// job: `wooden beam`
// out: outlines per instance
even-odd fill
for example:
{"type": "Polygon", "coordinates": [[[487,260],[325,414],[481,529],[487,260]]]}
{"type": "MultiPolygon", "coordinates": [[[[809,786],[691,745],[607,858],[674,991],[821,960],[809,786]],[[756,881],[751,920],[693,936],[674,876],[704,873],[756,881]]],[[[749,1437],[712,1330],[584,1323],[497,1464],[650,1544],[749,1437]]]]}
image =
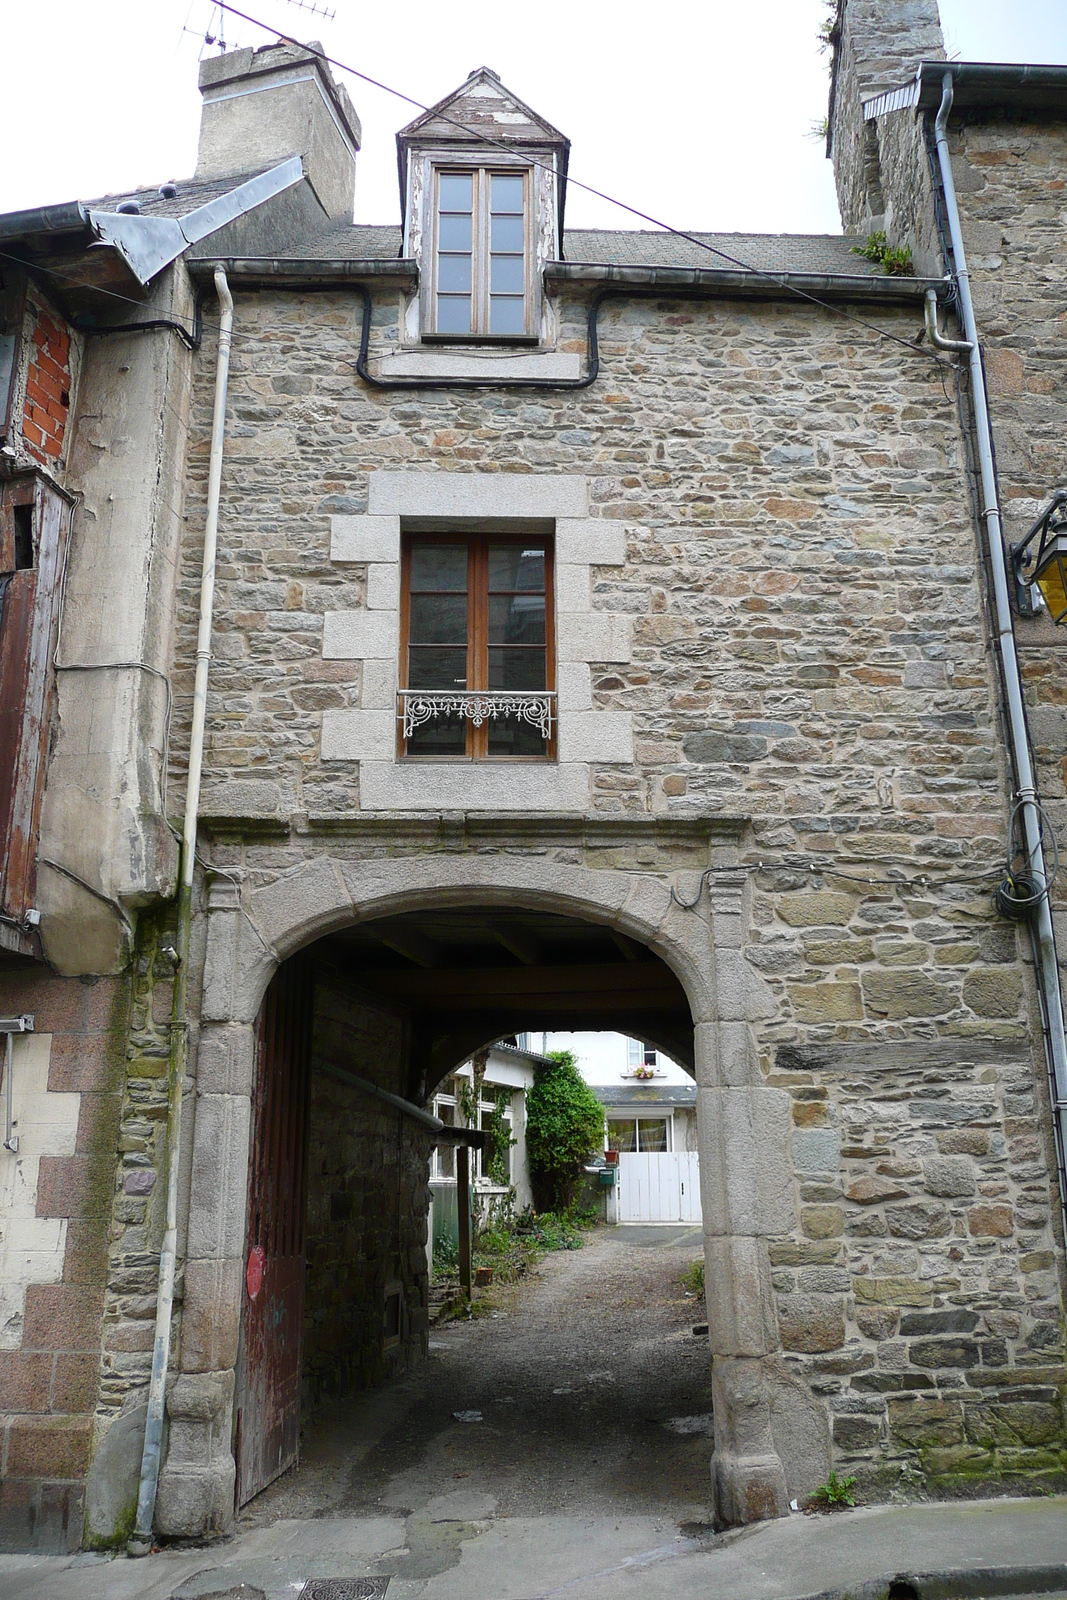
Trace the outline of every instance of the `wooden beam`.
{"type": "Polygon", "coordinates": [[[661,961],[651,960],[642,962],[508,968],[440,968],[410,972],[380,971],[374,974],[374,989],[387,997],[446,1014],[455,1014],[505,1005],[513,1015],[537,1007],[575,1013],[611,1008],[630,1010],[689,1008],[685,993],[674,974],[661,961]]]}
{"type": "Polygon", "coordinates": [[[632,962],[648,959],[647,952],[642,946],[616,930],[609,930],[611,938],[626,960],[632,962]]]}
{"type": "Polygon", "coordinates": [[[530,966],[539,966],[544,964],[544,951],[539,941],[514,923],[490,924],[490,930],[493,936],[502,947],[524,964],[530,966]]]}
{"type": "Polygon", "coordinates": [[[413,928],[405,926],[400,928],[386,924],[368,930],[383,944],[421,968],[440,968],[445,954],[440,946],[413,928]]]}

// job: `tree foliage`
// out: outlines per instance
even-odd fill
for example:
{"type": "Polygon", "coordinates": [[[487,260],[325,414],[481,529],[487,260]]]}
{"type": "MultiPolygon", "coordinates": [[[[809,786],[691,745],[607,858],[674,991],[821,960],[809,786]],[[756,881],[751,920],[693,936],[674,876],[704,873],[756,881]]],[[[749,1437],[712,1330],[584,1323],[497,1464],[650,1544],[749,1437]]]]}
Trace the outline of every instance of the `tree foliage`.
{"type": "Polygon", "coordinates": [[[585,1161],[603,1145],[604,1109],[578,1072],[574,1055],[568,1051],[549,1052],[550,1065],[540,1068],[527,1097],[527,1150],[535,1192],[541,1209],[564,1210],[571,1203],[575,1185],[585,1161]]]}

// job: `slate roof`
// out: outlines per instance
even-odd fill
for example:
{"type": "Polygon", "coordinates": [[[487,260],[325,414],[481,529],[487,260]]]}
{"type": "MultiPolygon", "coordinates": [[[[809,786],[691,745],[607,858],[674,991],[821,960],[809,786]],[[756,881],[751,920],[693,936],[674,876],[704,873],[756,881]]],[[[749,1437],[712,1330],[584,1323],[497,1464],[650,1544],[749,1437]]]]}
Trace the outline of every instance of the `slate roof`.
{"type": "Polygon", "coordinates": [[[643,1083],[639,1086],[623,1085],[590,1085],[593,1093],[601,1104],[616,1109],[624,1108],[637,1110],[642,1107],[663,1106],[696,1107],[697,1090],[695,1085],[664,1084],[658,1086],[654,1081],[643,1083]]]}
{"type": "MultiPolygon", "coordinates": [[[[564,251],[568,264],[713,268],[733,266],[738,262],[759,271],[882,277],[880,267],[851,252],[852,246],[861,241],[849,236],[818,235],[696,234],[692,237],[715,248],[707,249],[682,237],[657,231],[590,230],[578,229],[566,231],[564,251]]],[[[400,226],[360,224],[333,230],[306,242],[296,243],[281,253],[311,260],[390,260],[399,258],[402,237],[400,226]]]]}
{"type": "Polygon", "coordinates": [[[295,245],[290,253],[306,260],[394,260],[400,257],[402,234],[400,225],[371,225],[361,224],[330,231],[300,245],[295,245]]]}
{"type": "Polygon", "coordinates": [[[735,268],[738,262],[759,271],[882,276],[879,266],[851,253],[852,246],[863,241],[849,236],[788,234],[693,233],[700,244],[662,231],[567,229],[564,242],[564,256],[569,263],[704,268],[735,268]]]}
{"type": "Polygon", "coordinates": [[[271,163],[241,174],[200,181],[190,179],[174,183],[177,193],[172,199],[160,196],[158,185],[108,195],[85,202],[86,208],[114,213],[121,203],[132,201],[138,204],[142,215],[180,218],[215,199],[227,194],[261,173],[272,169],[278,163],[271,163]]]}

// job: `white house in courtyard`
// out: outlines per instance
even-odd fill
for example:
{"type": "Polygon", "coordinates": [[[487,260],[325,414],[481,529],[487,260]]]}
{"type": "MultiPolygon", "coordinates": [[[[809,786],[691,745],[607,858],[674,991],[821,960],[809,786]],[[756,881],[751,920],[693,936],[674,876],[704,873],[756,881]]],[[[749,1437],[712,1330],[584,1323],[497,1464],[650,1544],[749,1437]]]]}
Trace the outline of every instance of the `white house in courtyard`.
{"type": "Polygon", "coordinates": [[[542,1052],[571,1050],[583,1077],[605,1108],[604,1149],[618,1169],[618,1182],[608,1190],[607,1221],[619,1223],[700,1221],[699,1158],[697,1152],[697,1091],[691,1075],[662,1052],[640,1040],[617,1032],[530,1033],[520,1037],[523,1043],[542,1052]]]}

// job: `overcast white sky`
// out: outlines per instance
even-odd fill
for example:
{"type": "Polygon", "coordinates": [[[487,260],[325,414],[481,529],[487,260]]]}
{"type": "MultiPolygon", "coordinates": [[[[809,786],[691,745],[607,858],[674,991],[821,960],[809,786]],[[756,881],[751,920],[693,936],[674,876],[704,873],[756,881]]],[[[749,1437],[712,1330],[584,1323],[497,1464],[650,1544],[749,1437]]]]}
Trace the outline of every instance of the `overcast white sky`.
{"type": "MultiPolygon", "coordinates": [[[[661,10],[629,0],[570,0],[563,6],[501,4],[501,0],[413,0],[370,6],[359,0],[326,0],[336,20],[311,17],[286,0],[234,0],[246,11],[300,38],[320,37],[328,54],[430,104],[484,63],[572,139],[571,174],[677,227],[770,232],[839,230],[829,164],[809,129],[826,114],[827,64],[815,38],[830,0],[673,0],[661,10]]],[[[196,73],[206,31],[217,35],[220,11],[207,0],[25,0],[5,17],[4,125],[23,130],[0,174],[0,211],[99,195],[193,173],[199,113],[196,73]]],[[[1067,63],[1067,7],[1062,0],[940,0],[949,53],[964,59],[1067,63]]],[[[367,223],[398,220],[394,132],[416,113],[389,95],[347,79],[365,134],[357,174],[356,219],[367,223]]],[[[567,222],[573,226],[640,226],[633,218],[571,188],[567,222]]],[[[269,42],[270,34],[227,17],[224,34],[229,46],[269,42]]]]}

